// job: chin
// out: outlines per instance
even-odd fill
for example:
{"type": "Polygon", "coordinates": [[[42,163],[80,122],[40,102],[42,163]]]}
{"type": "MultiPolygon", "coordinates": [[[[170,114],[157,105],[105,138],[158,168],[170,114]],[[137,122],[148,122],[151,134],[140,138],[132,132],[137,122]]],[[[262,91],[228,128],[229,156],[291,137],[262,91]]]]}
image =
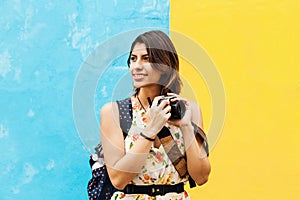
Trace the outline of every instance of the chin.
{"type": "Polygon", "coordinates": [[[134,88],[140,88],[145,86],[145,84],[135,83],[134,82],[134,86],[133,84],[134,88]]]}

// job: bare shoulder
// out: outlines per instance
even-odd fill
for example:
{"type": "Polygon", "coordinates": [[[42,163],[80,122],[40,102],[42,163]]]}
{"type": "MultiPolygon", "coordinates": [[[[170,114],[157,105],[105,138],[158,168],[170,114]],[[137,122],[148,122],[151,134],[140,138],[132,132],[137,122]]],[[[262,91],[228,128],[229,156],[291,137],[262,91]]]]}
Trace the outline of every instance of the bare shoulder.
{"type": "Polygon", "coordinates": [[[116,117],[114,116],[118,116],[119,112],[118,110],[118,106],[116,102],[111,102],[107,103],[102,107],[100,112],[100,116],[106,118],[110,116],[112,117],[112,116],[116,117]]]}
{"type": "Polygon", "coordinates": [[[117,110],[117,106],[116,102],[109,102],[105,104],[104,104],[101,109],[101,116],[102,114],[106,115],[104,114],[109,114],[110,112],[114,112],[115,110],[116,108],[117,110]]]}
{"type": "Polygon", "coordinates": [[[197,113],[201,115],[201,107],[200,106],[197,102],[189,100],[188,101],[191,106],[192,111],[193,113],[197,113]]]}
{"type": "Polygon", "coordinates": [[[189,100],[188,101],[192,108],[192,109],[196,108],[194,109],[200,109],[200,106],[197,102],[189,100]]]}
{"type": "Polygon", "coordinates": [[[116,152],[121,152],[122,156],[124,152],[124,140],[123,133],[120,127],[119,116],[118,106],[116,102],[109,102],[111,103],[107,103],[101,108],[100,115],[100,137],[102,145],[104,151],[104,155],[106,164],[110,163],[112,165],[120,158],[116,156],[116,152]]]}
{"type": "Polygon", "coordinates": [[[113,127],[118,128],[119,126],[119,115],[118,106],[116,102],[108,102],[110,103],[106,103],[101,109],[100,114],[100,123],[101,129],[108,129],[113,127]]]}

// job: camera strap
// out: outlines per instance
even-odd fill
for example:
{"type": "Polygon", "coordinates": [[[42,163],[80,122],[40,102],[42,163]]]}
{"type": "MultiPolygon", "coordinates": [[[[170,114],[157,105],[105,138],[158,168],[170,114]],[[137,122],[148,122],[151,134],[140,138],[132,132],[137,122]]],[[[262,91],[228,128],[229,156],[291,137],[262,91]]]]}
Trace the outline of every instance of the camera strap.
{"type": "Polygon", "coordinates": [[[164,126],[157,136],[158,136],[160,140],[162,145],[163,145],[164,149],[172,163],[175,168],[179,174],[181,178],[186,176],[187,174],[187,164],[185,156],[182,154],[174,140],[169,129],[165,126],[164,126]]]}
{"type": "MultiPolygon", "coordinates": [[[[187,175],[188,175],[186,158],[184,154],[183,156],[177,145],[169,129],[165,126],[164,126],[157,136],[158,136],[167,154],[173,165],[179,174],[181,178],[186,176],[187,175]]],[[[204,131],[198,126],[196,124],[192,123],[192,125],[194,129],[194,134],[196,138],[200,139],[204,148],[206,152],[207,156],[209,156],[209,149],[206,135],[204,131]]],[[[194,180],[190,177],[189,178],[189,183],[191,188],[196,186],[196,184],[194,180]]]]}

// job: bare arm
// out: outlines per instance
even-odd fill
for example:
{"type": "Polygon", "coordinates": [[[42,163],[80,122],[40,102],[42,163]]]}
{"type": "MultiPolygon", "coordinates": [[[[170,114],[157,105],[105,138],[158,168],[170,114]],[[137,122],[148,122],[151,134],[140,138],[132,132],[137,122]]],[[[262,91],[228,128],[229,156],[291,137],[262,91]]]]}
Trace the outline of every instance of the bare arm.
{"type": "MultiPolygon", "coordinates": [[[[195,181],[198,185],[201,185],[207,182],[209,174],[211,169],[209,161],[206,155],[206,151],[202,145],[202,141],[198,140],[194,135],[194,129],[191,123],[184,123],[182,124],[181,124],[180,128],[183,134],[186,151],[187,163],[188,171],[190,175],[195,181]]],[[[192,122],[199,126],[202,130],[203,129],[203,125],[202,114],[199,106],[195,103],[190,102],[191,118],[192,122]]]]}
{"type": "Polygon", "coordinates": [[[100,114],[101,118],[100,128],[102,144],[103,145],[105,162],[107,166],[108,172],[113,185],[118,189],[122,189],[137,175],[144,164],[151,146],[152,145],[151,141],[139,139],[132,148],[129,152],[125,153],[124,139],[122,131],[119,125],[119,118],[118,109],[116,103],[110,103],[105,105],[102,109],[100,114]]]}
{"type": "MultiPolygon", "coordinates": [[[[132,148],[127,152],[125,152],[124,139],[122,131],[119,124],[119,115],[118,108],[116,103],[107,103],[101,110],[101,120],[100,124],[101,140],[103,146],[105,162],[107,166],[108,172],[113,185],[118,189],[123,189],[131,180],[137,176],[145,162],[153,142],[147,140],[140,136],[138,140],[134,144],[132,148]]],[[[151,108],[147,114],[149,113],[149,121],[146,128],[142,130],[143,134],[154,139],[156,135],[166,122],[170,115],[166,111],[169,107],[165,108],[166,103],[152,108],[151,108]]],[[[156,105],[157,105],[157,98],[156,101],[156,105]]]]}

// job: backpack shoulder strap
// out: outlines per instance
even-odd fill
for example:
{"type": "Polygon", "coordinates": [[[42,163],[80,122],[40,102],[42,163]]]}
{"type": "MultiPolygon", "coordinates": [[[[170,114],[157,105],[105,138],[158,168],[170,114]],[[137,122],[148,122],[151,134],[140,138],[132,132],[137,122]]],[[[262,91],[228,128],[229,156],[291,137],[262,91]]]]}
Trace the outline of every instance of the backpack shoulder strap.
{"type": "Polygon", "coordinates": [[[124,138],[126,137],[130,128],[132,124],[132,104],[131,99],[130,97],[125,99],[117,101],[119,113],[120,124],[121,130],[122,128],[124,138]]]}
{"type": "MultiPolygon", "coordinates": [[[[119,113],[120,125],[123,132],[124,140],[127,135],[132,123],[132,105],[131,100],[132,99],[128,98],[126,99],[125,99],[118,101],[117,102],[119,113]]],[[[94,148],[95,150],[95,154],[92,154],[90,157],[89,163],[91,168],[97,162],[98,158],[103,157],[102,146],[102,144],[100,143],[94,148]],[[98,155],[96,156],[93,155],[98,155]]]]}

